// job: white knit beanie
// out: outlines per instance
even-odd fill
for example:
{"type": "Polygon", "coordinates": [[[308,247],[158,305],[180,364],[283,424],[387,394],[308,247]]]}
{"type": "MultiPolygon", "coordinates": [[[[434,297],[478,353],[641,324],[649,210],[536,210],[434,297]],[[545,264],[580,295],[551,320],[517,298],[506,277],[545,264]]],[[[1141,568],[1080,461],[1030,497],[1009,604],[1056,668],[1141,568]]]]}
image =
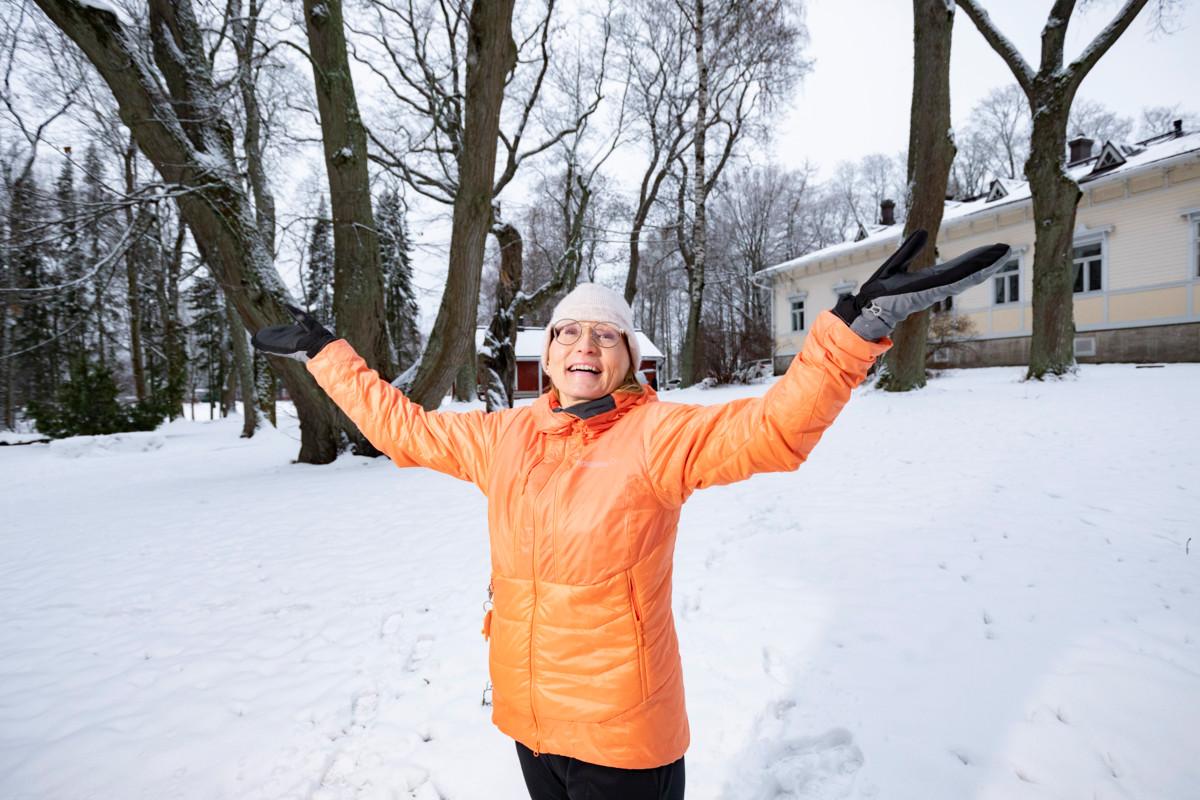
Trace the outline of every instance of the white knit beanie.
{"type": "Polygon", "coordinates": [[[559,322],[567,319],[592,322],[608,322],[624,330],[631,360],[631,365],[635,372],[639,369],[641,360],[640,345],[634,329],[632,311],[621,294],[601,285],[593,283],[582,283],[566,295],[555,307],[545,331],[543,350],[543,367],[548,369],[549,362],[548,357],[554,326],[559,322]]]}

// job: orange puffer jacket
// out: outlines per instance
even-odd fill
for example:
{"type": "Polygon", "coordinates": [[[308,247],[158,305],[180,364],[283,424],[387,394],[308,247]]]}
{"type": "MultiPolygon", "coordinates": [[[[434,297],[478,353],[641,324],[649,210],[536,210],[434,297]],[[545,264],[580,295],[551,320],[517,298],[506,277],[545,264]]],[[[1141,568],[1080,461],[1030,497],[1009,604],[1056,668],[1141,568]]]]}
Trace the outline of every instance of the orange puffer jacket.
{"type": "Polygon", "coordinates": [[[689,742],[680,659],[672,612],[672,561],[680,507],[694,489],[741,480],[757,472],[794,470],[805,458],[889,342],[866,343],[828,311],[820,315],[789,372],[762,396],[708,407],[659,402],[651,389],[640,395],[619,392],[615,409],[584,420],[559,412],[552,394],[543,395],[529,406],[492,413],[427,413],[377,376],[344,340],[331,343],[308,363],[308,370],[372,443],[401,466],[423,465],[475,483],[487,495],[494,604],[484,623],[490,638],[490,671],[493,684],[493,721],[502,731],[534,750],[620,768],[652,768],[681,758],[689,742]]]}

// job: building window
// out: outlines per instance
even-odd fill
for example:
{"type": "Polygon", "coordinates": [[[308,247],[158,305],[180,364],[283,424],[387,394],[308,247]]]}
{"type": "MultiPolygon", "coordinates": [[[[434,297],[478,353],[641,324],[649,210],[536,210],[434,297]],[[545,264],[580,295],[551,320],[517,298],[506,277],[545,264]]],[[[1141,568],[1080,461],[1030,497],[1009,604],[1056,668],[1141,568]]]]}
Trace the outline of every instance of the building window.
{"type": "Polygon", "coordinates": [[[857,281],[841,281],[832,287],[835,294],[839,299],[846,296],[853,294],[857,285],[857,281]]]}
{"type": "Polygon", "coordinates": [[[994,301],[996,305],[1019,302],[1020,271],[1018,259],[1012,259],[1006,263],[993,279],[994,289],[994,301]]]}
{"type": "Polygon", "coordinates": [[[1096,292],[1102,290],[1103,260],[1103,247],[1101,242],[1095,242],[1074,247],[1074,293],[1096,292]]]}
{"type": "Polygon", "coordinates": [[[804,311],[806,302],[802,299],[794,299],[790,301],[791,317],[791,331],[796,332],[803,331],[805,324],[804,311]]]}
{"type": "Polygon", "coordinates": [[[1200,215],[1192,219],[1192,239],[1193,271],[1194,277],[1200,277],[1200,215]]]}
{"type": "Polygon", "coordinates": [[[942,313],[951,311],[953,308],[953,295],[946,297],[942,300],[935,302],[931,308],[934,313],[942,313]]]}

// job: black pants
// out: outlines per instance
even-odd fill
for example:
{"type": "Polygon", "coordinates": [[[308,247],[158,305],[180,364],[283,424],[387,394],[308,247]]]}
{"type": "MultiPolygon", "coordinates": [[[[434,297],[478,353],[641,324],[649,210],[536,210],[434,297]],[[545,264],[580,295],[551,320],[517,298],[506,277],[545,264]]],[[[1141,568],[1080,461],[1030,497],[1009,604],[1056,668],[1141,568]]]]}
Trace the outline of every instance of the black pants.
{"type": "Polygon", "coordinates": [[[532,800],[683,800],[685,784],[684,761],[682,757],[674,763],[652,769],[624,769],[598,765],[565,756],[544,753],[537,756],[527,747],[517,741],[516,746],[524,778],[532,800]]]}

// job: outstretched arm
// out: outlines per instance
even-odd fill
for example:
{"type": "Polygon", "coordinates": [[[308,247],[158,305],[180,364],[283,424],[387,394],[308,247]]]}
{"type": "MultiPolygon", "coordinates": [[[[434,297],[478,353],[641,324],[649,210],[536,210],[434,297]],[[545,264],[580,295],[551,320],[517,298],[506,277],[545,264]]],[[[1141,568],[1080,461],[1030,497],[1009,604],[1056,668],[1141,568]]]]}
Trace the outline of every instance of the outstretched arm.
{"type": "Polygon", "coordinates": [[[892,345],[888,334],[907,316],[984,281],[1000,269],[1010,252],[1008,245],[996,244],[975,249],[954,259],[911,274],[907,267],[926,244],[926,231],[912,233],[854,295],[843,297],[832,311],[820,314],[800,353],[783,378],[761,398],[708,407],[664,405],[645,446],[648,473],[656,482],[665,503],[681,503],[693,489],[744,479],[757,472],[793,470],[800,465],[848,400],[852,389],[862,381],[874,360],[892,345]]]}
{"type": "Polygon", "coordinates": [[[401,391],[382,379],[353,349],[346,340],[338,340],[309,314],[288,306],[297,323],[268,328],[256,333],[252,339],[255,346],[264,351],[305,361],[310,374],[375,447],[387,455],[399,466],[425,466],[474,483],[485,490],[493,446],[498,437],[503,415],[479,411],[462,413],[429,412],[408,400],[401,391]]]}
{"type": "Polygon", "coordinates": [[[801,353],[793,361],[786,374],[761,397],[711,406],[687,406],[663,404],[652,412],[660,416],[649,428],[645,444],[647,470],[666,504],[681,504],[694,489],[742,480],[758,472],[795,470],[806,458],[849,399],[852,389],[862,381],[876,358],[891,346],[890,339],[874,342],[864,340],[830,312],[823,312],[817,319],[801,353]]]}

